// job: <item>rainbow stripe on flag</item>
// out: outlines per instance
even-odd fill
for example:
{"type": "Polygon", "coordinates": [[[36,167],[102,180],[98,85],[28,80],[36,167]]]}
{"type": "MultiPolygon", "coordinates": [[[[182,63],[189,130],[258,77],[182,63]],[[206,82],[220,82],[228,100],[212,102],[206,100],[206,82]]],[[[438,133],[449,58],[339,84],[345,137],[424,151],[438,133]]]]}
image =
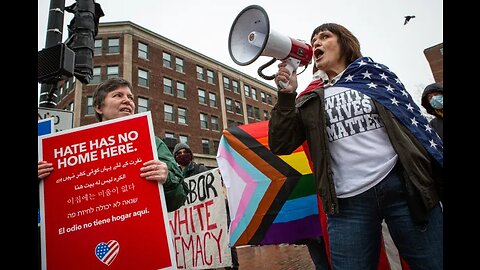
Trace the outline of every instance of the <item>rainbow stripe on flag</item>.
{"type": "Polygon", "coordinates": [[[230,232],[230,242],[231,246],[252,245],[263,245],[287,243],[297,243],[306,239],[316,238],[322,234],[319,216],[317,197],[315,193],[314,180],[306,155],[301,146],[290,155],[275,155],[268,148],[268,121],[256,123],[225,129],[221,138],[216,158],[228,193],[229,208],[231,217],[230,232]]]}

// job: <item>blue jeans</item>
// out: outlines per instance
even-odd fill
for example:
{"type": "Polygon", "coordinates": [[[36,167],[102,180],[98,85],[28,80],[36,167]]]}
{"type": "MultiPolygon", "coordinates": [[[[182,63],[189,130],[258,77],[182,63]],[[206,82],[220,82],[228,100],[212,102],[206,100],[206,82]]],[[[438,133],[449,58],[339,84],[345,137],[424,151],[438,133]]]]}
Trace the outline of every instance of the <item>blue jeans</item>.
{"type": "Polygon", "coordinates": [[[356,196],[347,198],[339,198],[339,214],[327,215],[328,232],[330,243],[332,266],[334,270],[377,270],[379,257],[382,232],[381,224],[384,219],[401,257],[406,260],[411,270],[424,269],[432,270],[443,269],[443,215],[440,204],[430,210],[428,224],[420,226],[413,223],[407,203],[404,188],[396,169],[394,169],[379,184],[365,192],[356,196]]]}

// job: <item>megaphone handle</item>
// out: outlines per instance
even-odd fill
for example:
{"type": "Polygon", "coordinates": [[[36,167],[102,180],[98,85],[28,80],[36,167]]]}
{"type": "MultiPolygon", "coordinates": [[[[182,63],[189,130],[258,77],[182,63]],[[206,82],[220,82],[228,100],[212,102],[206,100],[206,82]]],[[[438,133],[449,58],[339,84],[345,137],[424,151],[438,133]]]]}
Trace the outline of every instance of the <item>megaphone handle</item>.
{"type": "MultiPolygon", "coordinates": [[[[300,64],[300,60],[299,60],[295,58],[291,57],[287,59],[287,63],[286,67],[290,72],[291,75],[294,71],[296,71],[300,64]]],[[[280,80],[279,85],[281,89],[285,89],[288,85],[288,81],[287,83],[281,81],[280,80]]]]}

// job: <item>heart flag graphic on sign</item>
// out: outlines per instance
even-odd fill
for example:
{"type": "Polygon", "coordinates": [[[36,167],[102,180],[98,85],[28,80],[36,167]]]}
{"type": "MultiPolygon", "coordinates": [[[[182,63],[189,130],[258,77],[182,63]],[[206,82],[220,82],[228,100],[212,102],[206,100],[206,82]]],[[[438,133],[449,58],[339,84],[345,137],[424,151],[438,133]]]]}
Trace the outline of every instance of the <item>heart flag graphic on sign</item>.
{"type": "Polygon", "coordinates": [[[98,259],[102,262],[107,265],[111,264],[118,254],[120,246],[118,242],[114,240],[111,240],[106,243],[102,242],[97,245],[95,249],[95,254],[98,259]]]}

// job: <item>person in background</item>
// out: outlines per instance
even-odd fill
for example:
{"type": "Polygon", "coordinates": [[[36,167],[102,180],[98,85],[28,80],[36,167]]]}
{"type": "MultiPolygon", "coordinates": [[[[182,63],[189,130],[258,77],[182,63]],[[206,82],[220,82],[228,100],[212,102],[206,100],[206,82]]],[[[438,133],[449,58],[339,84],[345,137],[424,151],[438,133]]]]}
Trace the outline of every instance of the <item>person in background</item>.
{"type": "MultiPolygon", "coordinates": [[[[201,163],[197,163],[193,161],[193,153],[190,148],[186,143],[182,143],[180,142],[175,145],[173,153],[176,161],[179,165],[182,171],[185,178],[210,170],[201,163]]],[[[225,267],[225,269],[238,269],[239,265],[238,257],[237,252],[235,247],[231,247],[232,267],[225,267]]],[[[227,213],[227,224],[230,224],[230,218],[228,204],[226,197],[225,198],[227,213]]],[[[226,195],[225,190],[222,194],[226,195]]],[[[222,187],[223,185],[223,179],[222,181],[222,187]]]]}
{"type": "Polygon", "coordinates": [[[357,38],[346,28],[333,22],[319,25],[312,33],[311,40],[314,52],[314,66],[327,74],[328,80],[318,83],[316,87],[308,88],[297,96],[296,90],[298,86],[296,72],[291,73],[287,67],[287,61],[281,61],[275,80],[279,89],[277,102],[271,112],[268,137],[270,150],[277,155],[290,154],[306,141],[309,159],[315,179],[315,186],[325,212],[332,269],[338,270],[374,270],[378,267],[382,232],[382,220],[386,222],[395,245],[411,269],[443,269],[443,215],[440,203],[441,194],[438,188],[443,172],[443,141],[425,128],[428,124],[419,109],[398,78],[387,66],[374,62],[371,58],[362,56],[357,38]]]}
{"type": "Polygon", "coordinates": [[[432,83],[425,88],[422,94],[421,104],[426,110],[430,114],[435,117],[429,122],[432,127],[437,133],[443,141],[443,85],[436,83],[432,83]]]}
{"type": "Polygon", "coordinates": [[[185,178],[195,175],[199,173],[204,172],[209,170],[204,164],[193,162],[193,153],[190,148],[186,143],[180,143],[182,142],[176,144],[173,151],[173,155],[175,159],[181,170],[184,177],[185,178]]]}
{"type": "MultiPolygon", "coordinates": [[[[188,192],[188,186],[183,180],[183,176],[166,144],[159,138],[155,136],[155,140],[157,152],[158,160],[152,160],[145,162],[140,170],[140,177],[153,181],[157,181],[163,185],[167,208],[167,212],[171,212],[181,207],[186,200],[188,192]]],[[[132,87],[130,82],[121,78],[111,78],[99,84],[94,93],[93,98],[93,102],[96,117],[99,122],[106,121],[134,114],[136,106],[134,100],[134,96],[131,91],[132,87]]],[[[53,164],[46,161],[38,161],[38,177],[42,179],[46,178],[53,170],[53,164]]]]}

